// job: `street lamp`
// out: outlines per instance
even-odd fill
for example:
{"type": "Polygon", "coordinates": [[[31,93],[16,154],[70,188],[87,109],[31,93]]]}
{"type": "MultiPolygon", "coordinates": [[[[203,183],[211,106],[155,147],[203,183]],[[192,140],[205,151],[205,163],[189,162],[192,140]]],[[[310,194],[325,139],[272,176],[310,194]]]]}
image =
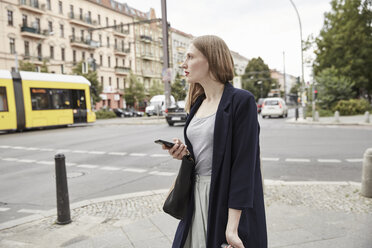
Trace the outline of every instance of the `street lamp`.
{"type": "Polygon", "coordinates": [[[260,97],[263,98],[262,93],[262,81],[258,81],[257,84],[260,85],[260,97]]]}
{"type": "MultiPolygon", "coordinates": [[[[302,26],[300,17],[297,9],[293,1],[291,0],[290,1],[294,8],[296,12],[298,18],[300,29],[301,48],[301,66],[302,72],[301,89],[301,101],[303,104],[302,94],[304,91],[304,71],[303,54],[303,47],[302,30],[302,26]]],[[[306,117],[305,112],[303,110],[304,118],[306,117]]]]}

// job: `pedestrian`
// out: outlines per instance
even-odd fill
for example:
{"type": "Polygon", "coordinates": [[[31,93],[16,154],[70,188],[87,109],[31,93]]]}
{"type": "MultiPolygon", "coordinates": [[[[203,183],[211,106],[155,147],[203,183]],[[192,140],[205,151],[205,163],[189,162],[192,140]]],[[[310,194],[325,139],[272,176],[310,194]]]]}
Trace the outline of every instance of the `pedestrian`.
{"type": "Polygon", "coordinates": [[[260,166],[259,130],[256,102],[253,95],[248,91],[234,88],[230,82],[234,75],[234,63],[228,47],[220,37],[210,35],[195,37],[188,49],[186,58],[182,66],[185,72],[186,80],[190,85],[185,109],[189,114],[184,129],[185,145],[178,138],[174,139],[175,145],[170,149],[163,146],[174,158],[180,160],[187,154],[193,158],[196,164],[195,169],[195,183],[193,192],[186,217],[181,220],[176,231],[172,247],[194,248],[198,247],[217,248],[226,243],[226,247],[243,248],[267,248],[267,237],[262,180],[260,166]]]}

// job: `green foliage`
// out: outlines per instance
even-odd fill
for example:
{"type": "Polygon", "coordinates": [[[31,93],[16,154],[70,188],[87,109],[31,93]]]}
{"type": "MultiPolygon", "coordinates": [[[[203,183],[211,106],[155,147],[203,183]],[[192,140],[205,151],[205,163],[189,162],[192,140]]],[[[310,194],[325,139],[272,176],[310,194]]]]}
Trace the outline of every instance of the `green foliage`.
{"type": "Polygon", "coordinates": [[[116,118],[116,114],[114,112],[103,109],[95,112],[96,116],[96,119],[103,119],[116,118]]]}
{"type": "Polygon", "coordinates": [[[93,100],[93,105],[97,102],[101,101],[101,99],[99,95],[102,93],[102,84],[101,86],[98,80],[97,72],[90,69],[89,68],[88,73],[84,74],[82,72],[82,61],[78,63],[77,63],[75,67],[72,70],[73,74],[78,75],[84,76],[91,84],[91,93],[93,100]]]}
{"type": "Polygon", "coordinates": [[[242,77],[242,87],[250,92],[254,95],[256,99],[260,98],[261,96],[265,98],[269,92],[271,88],[272,83],[276,83],[271,77],[270,70],[267,64],[265,64],[261,57],[257,58],[252,58],[249,62],[242,77]],[[261,81],[262,85],[256,83],[261,81]],[[262,86],[262,92],[260,91],[262,86]]]}
{"type": "Polygon", "coordinates": [[[176,101],[184,100],[186,97],[186,93],[187,95],[185,88],[185,81],[182,81],[180,75],[177,73],[175,80],[171,86],[171,90],[172,94],[174,97],[176,101]]]}
{"type": "Polygon", "coordinates": [[[33,64],[27,61],[19,61],[19,71],[36,71],[36,66],[33,64]]]}
{"type": "Polygon", "coordinates": [[[354,81],[353,90],[356,95],[361,96],[368,94],[371,101],[372,95],[372,27],[371,23],[372,21],[371,0],[355,0],[331,0],[332,11],[325,13],[325,18],[324,25],[319,35],[316,40],[317,49],[314,51],[317,56],[314,63],[314,72],[317,77],[325,69],[333,67],[336,68],[340,76],[349,78],[349,81],[354,81]]]}
{"type": "Polygon", "coordinates": [[[334,108],[334,111],[339,111],[340,113],[340,115],[350,115],[363,114],[367,111],[369,111],[371,110],[371,106],[366,99],[351,99],[349,100],[342,100],[337,103],[334,108]]]}
{"type": "Polygon", "coordinates": [[[156,83],[153,83],[151,87],[149,89],[149,93],[150,97],[157,95],[163,95],[164,93],[164,85],[158,82],[154,82],[156,83]]]}
{"type": "Polygon", "coordinates": [[[48,68],[46,64],[46,60],[43,60],[43,63],[41,67],[40,68],[40,72],[47,73],[48,73],[48,68]]]}
{"type": "Polygon", "coordinates": [[[134,106],[138,103],[143,101],[145,98],[146,97],[143,84],[138,81],[136,76],[131,73],[129,77],[129,86],[125,91],[124,98],[126,102],[127,106],[134,106]]]}
{"type": "Polygon", "coordinates": [[[350,80],[350,78],[344,76],[339,74],[338,70],[333,67],[322,70],[315,79],[318,83],[317,87],[318,91],[318,98],[321,108],[326,109],[331,109],[335,103],[341,100],[347,100],[355,96],[355,92],[353,90],[353,86],[356,84],[350,80]]]}

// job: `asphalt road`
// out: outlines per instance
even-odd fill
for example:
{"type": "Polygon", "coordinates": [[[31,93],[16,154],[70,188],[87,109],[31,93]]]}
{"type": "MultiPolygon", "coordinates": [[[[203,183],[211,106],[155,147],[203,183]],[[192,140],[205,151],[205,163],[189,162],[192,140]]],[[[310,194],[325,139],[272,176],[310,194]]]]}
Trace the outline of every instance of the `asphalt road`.
{"type": "MultiPolygon", "coordinates": [[[[71,203],[94,198],[147,190],[169,188],[178,170],[179,162],[174,160],[153,141],[159,139],[170,140],[174,137],[183,137],[183,126],[169,127],[165,124],[143,125],[129,125],[105,124],[105,122],[98,122],[92,126],[29,131],[21,133],[0,134],[0,223],[26,216],[37,212],[56,208],[54,158],[55,153],[63,153],[66,157],[69,191],[71,203]]],[[[363,153],[368,147],[372,147],[372,129],[367,127],[339,127],[294,125],[286,123],[284,119],[260,119],[261,131],[261,148],[264,179],[298,181],[308,180],[323,181],[353,181],[360,182],[361,177],[363,153]]]]}

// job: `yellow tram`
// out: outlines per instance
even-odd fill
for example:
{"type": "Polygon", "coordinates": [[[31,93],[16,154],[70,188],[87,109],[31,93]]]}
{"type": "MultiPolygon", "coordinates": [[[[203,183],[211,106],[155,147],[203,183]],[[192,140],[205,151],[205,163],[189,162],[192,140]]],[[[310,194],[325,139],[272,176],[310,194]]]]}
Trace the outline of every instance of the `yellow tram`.
{"type": "Polygon", "coordinates": [[[94,122],[96,118],[95,114],[92,110],[92,105],[90,93],[90,82],[85,78],[80,76],[20,71],[19,73],[0,70],[0,130],[20,130],[52,126],[63,126],[78,123],[85,123],[94,122]]]}

